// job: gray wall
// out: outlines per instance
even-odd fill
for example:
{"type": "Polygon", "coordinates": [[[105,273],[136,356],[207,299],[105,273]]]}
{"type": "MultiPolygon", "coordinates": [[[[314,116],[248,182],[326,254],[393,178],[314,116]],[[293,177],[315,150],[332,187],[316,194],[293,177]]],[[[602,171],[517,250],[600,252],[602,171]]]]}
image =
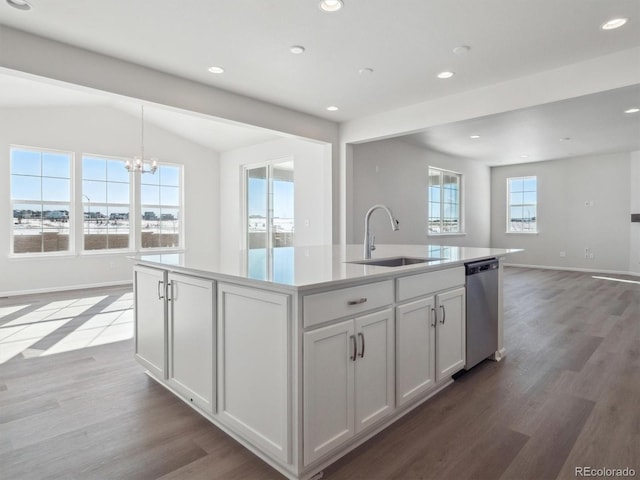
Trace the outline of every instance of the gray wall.
{"type": "Polygon", "coordinates": [[[376,236],[376,243],[415,244],[431,244],[490,247],[490,168],[476,161],[441,154],[418,147],[396,139],[389,139],[373,142],[353,145],[353,235],[347,243],[362,243],[364,235],[364,216],[371,206],[378,203],[388,205],[400,222],[400,230],[393,233],[385,212],[375,212],[371,219],[371,227],[376,236]],[[427,174],[429,166],[455,171],[463,175],[463,211],[466,235],[446,236],[427,236],[427,174]]]}
{"type": "Polygon", "coordinates": [[[630,243],[630,183],[631,153],[614,154],[575,158],[491,168],[492,247],[524,248],[525,252],[512,255],[508,259],[508,263],[514,264],[625,272],[629,271],[630,243]],[[511,177],[536,175],[538,179],[538,234],[506,234],[506,178],[511,177]],[[585,247],[595,254],[593,259],[585,259],[585,247]],[[585,206],[586,201],[593,202],[593,206],[585,206]],[[561,257],[559,252],[565,252],[567,257],[561,257]]]}

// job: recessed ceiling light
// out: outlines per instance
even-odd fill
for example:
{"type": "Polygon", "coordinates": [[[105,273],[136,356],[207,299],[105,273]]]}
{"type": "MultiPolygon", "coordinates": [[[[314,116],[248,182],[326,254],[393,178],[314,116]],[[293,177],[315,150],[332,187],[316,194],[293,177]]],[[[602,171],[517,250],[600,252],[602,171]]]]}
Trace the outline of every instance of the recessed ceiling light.
{"type": "Polygon", "coordinates": [[[626,23],[628,19],[626,18],[616,18],[608,21],[601,25],[601,29],[604,30],[612,30],[618,28],[622,26],[626,23]]]}
{"type": "Polygon", "coordinates": [[[462,46],[458,46],[453,49],[453,53],[457,55],[463,55],[469,52],[471,48],[470,46],[466,45],[460,45],[462,46]]]}
{"type": "Polygon", "coordinates": [[[341,0],[322,0],[319,4],[320,9],[327,12],[334,12],[340,10],[343,6],[343,1],[341,0]]]}
{"type": "Polygon", "coordinates": [[[480,135],[474,134],[475,135],[470,135],[471,140],[472,139],[476,139],[480,138],[480,135]]]}
{"type": "Polygon", "coordinates": [[[6,3],[11,6],[15,8],[20,10],[27,11],[32,9],[32,5],[28,2],[25,0],[6,0],[6,3]]]}
{"type": "Polygon", "coordinates": [[[303,46],[297,45],[293,45],[289,49],[292,54],[301,54],[305,52],[305,48],[303,46]]]}
{"type": "Polygon", "coordinates": [[[636,113],[640,112],[640,108],[631,108],[629,109],[624,111],[624,113],[629,114],[636,113]]]}
{"type": "Polygon", "coordinates": [[[363,68],[360,68],[358,71],[359,74],[365,76],[370,75],[375,71],[371,68],[367,67],[363,68]]]}
{"type": "Polygon", "coordinates": [[[523,154],[524,155],[520,155],[519,157],[524,159],[529,158],[529,155],[523,154]]]}
{"type": "Polygon", "coordinates": [[[444,71],[437,74],[438,79],[439,78],[442,79],[447,79],[452,77],[456,73],[449,71],[444,71]]]}
{"type": "Polygon", "coordinates": [[[339,110],[339,107],[335,106],[329,106],[325,109],[332,112],[339,110]]]}
{"type": "Polygon", "coordinates": [[[208,67],[208,71],[215,74],[220,74],[224,73],[225,69],[223,67],[219,66],[213,66],[209,68],[208,67]]]}
{"type": "Polygon", "coordinates": [[[561,141],[569,141],[572,139],[569,137],[564,137],[559,139],[561,141]]]}

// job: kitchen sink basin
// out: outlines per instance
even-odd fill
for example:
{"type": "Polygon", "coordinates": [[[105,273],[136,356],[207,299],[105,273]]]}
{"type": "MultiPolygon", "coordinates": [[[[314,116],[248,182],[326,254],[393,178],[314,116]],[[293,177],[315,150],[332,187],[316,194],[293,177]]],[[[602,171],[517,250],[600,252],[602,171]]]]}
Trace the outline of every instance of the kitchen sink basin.
{"type": "Polygon", "coordinates": [[[441,258],[429,258],[407,257],[401,256],[403,257],[395,257],[376,259],[362,260],[347,262],[348,263],[356,264],[380,266],[391,267],[396,267],[410,265],[442,260],[441,258]]]}

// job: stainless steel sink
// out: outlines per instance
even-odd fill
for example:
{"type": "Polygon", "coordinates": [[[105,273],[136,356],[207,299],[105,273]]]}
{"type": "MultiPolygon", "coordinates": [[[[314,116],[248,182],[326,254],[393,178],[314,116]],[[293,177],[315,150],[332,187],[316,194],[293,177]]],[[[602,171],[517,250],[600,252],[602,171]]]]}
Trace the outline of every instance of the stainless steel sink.
{"type": "Polygon", "coordinates": [[[396,267],[410,265],[442,260],[441,258],[428,258],[406,257],[391,257],[388,258],[364,260],[352,261],[347,263],[367,265],[381,266],[390,267],[396,267]]]}

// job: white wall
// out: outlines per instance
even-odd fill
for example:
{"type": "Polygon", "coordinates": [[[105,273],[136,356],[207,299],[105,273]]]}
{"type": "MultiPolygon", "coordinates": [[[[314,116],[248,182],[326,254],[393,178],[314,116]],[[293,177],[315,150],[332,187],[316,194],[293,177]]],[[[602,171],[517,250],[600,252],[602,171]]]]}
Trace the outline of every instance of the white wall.
{"type": "MultiPolygon", "coordinates": [[[[630,183],[630,213],[640,213],[640,151],[631,152],[629,181],[630,183]]],[[[633,273],[640,274],[640,223],[630,223],[629,249],[629,272],[633,273]]]]}
{"type": "MultiPolygon", "coordinates": [[[[11,48],[0,48],[0,69],[4,68],[10,73],[18,72],[75,85],[80,89],[87,88],[127,97],[175,107],[241,123],[258,126],[275,131],[325,142],[332,145],[332,218],[339,219],[339,187],[338,124],[334,122],[280,106],[223,90],[131,63],[0,25],[0,45],[11,45],[11,48]]],[[[338,242],[338,228],[334,228],[332,241],[338,242]]]]}
{"type": "Polygon", "coordinates": [[[524,252],[509,256],[509,263],[516,264],[618,272],[629,272],[630,232],[630,175],[631,155],[627,153],[572,158],[492,168],[491,176],[492,246],[500,248],[525,248],[524,252]],[[526,176],[537,175],[538,183],[538,234],[506,234],[506,185],[508,177],[526,176]],[[589,248],[595,259],[585,259],[585,248],[589,248]],[[585,201],[594,201],[593,207],[585,207],[585,201]],[[566,257],[560,257],[560,251],[566,252],[566,257]]]}
{"type": "Polygon", "coordinates": [[[400,230],[392,232],[387,215],[382,212],[373,213],[371,219],[371,229],[376,234],[376,243],[458,245],[463,246],[490,247],[490,168],[476,161],[446,155],[421,148],[396,139],[390,139],[353,145],[352,197],[353,211],[351,216],[354,220],[353,234],[348,243],[362,243],[364,235],[364,215],[373,204],[384,204],[389,207],[400,222],[400,230]],[[429,166],[455,171],[463,175],[463,199],[465,236],[427,236],[427,174],[429,166]]]}
{"type": "Polygon", "coordinates": [[[241,221],[243,209],[243,200],[242,169],[244,165],[259,163],[289,157],[294,160],[294,223],[295,229],[294,242],[296,246],[332,244],[331,145],[290,138],[282,139],[220,153],[220,220],[224,233],[221,239],[221,260],[229,253],[234,252],[243,247],[244,230],[241,221]]]}
{"type": "MultiPolygon", "coordinates": [[[[80,167],[83,153],[128,157],[138,154],[140,147],[140,119],[107,107],[52,107],[40,108],[0,109],[0,253],[0,294],[60,289],[64,288],[131,281],[131,264],[122,253],[112,254],[71,255],[62,257],[20,258],[7,258],[12,220],[9,193],[10,181],[9,144],[69,151],[75,153],[76,197],[81,195],[80,167]]],[[[218,154],[151,125],[145,125],[145,154],[170,163],[183,164],[185,192],[184,203],[185,245],[189,251],[214,256],[218,254],[218,199],[215,187],[218,181],[218,154]],[[205,211],[208,221],[194,221],[194,214],[205,211]]]]}

